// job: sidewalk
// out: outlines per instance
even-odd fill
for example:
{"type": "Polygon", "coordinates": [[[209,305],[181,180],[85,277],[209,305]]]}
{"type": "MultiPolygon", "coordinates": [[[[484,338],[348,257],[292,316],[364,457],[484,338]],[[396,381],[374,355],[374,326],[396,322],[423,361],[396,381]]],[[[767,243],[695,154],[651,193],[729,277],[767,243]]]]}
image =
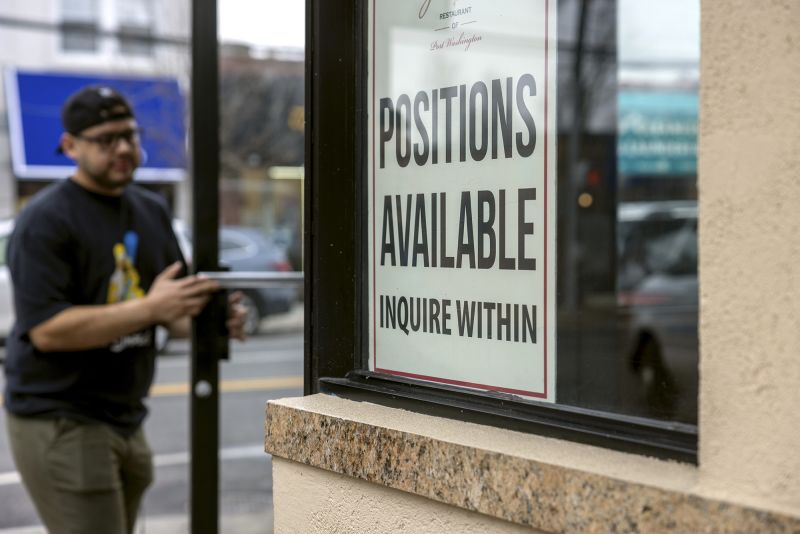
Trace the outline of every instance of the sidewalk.
{"type": "MultiPolygon", "coordinates": [[[[272,510],[269,509],[260,514],[222,515],[219,533],[253,534],[273,534],[273,515],[272,510]]],[[[133,534],[189,534],[189,520],[187,516],[156,516],[140,519],[133,534]]],[[[0,534],[47,534],[42,526],[29,527],[6,529],[0,529],[0,534]]]]}
{"type": "Polygon", "coordinates": [[[304,324],[304,302],[295,302],[289,312],[278,314],[274,316],[268,316],[264,318],[259,329],[261,334],[270,334],[287,333],[302,332],[304,324]]]}
{"type": "MultiPolygon", "coordinates": [[[[269,509],[260,514],[222,515],[219,533],[253,534],[273,534],[273,511],[269,509]]],[[[185,516],[161,516],[144,518],[144,522],[139,522],[133,534],[189,534],[189,519],[185,516]]]]}
{"type": "MultiPolygon", "coordinates": [[[[273,534],[273,512],[271,507],[266,507],[263,511],[257,514],[248,513],[234,514],[225,514],[221,515],[220,533],[252,534],[273,534]]],[[[135,530],[135,534],[189,534],[189,520],[188,515],[171,515],[167,516],[147,516],[140,519],[135,530]]],[[[302,332],[304,320],[304,303],[299,302],[287,313],[265,318],[262,322],[260,332],[264,335],[287,334],[302,332]]],[[[25,527],[0,529],[0,534],[47,534],[44,528],[40,526],[25,527]]],[[[0,359],[5,351],[0,346],[0,359]]]]}

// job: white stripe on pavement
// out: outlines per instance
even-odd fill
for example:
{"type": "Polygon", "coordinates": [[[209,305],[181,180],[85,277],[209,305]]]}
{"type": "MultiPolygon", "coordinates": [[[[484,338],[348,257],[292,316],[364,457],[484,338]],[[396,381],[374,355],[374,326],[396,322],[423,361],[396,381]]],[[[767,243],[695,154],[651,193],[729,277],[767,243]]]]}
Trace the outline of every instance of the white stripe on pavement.
{"type": "MultiPolygon", "coordinates": [[[[221,461],[259,458],[269,456],[264,450],[264,446],[260,444],[256,445],[224,448],[220,450],[219,456],[221,461]]],[[[189,464],[191,456],[188,451],[181,452],[155,455],[153,459],[155,467],[170,467],[189,464]]],[[[0,487],[17,484],[21,482],[20,476],[17,471],[9,471],[11,472],[0,473],[0,487]]]]}
{"type": "Polygon", "coordinates": [[[0,473],[0,486],[10,485],[17,484],[21,482],[18,472],[12,471],[13,472],[0,473]]]}

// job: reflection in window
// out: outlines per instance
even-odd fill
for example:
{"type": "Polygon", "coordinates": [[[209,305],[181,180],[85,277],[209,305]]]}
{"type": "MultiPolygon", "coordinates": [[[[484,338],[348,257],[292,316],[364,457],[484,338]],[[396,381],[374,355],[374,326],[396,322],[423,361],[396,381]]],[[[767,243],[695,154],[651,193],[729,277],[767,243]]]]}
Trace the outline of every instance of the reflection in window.
{"type": "Polygon", "coordinates": [[[559,108],[558,395],[557,402],[620,413],[691,423],[697,422],[697,319],[698,297],[697,268],[697,140],[699,37],[699,0],[563,0],[559,4],[559,108]]]}
{"type": "Polygon", "coordinates": [[[73,52],[95,52],[98,48],[98,39],[97,0],[61,0],[62,25],[61,46],[62,50],[73,52]]]}

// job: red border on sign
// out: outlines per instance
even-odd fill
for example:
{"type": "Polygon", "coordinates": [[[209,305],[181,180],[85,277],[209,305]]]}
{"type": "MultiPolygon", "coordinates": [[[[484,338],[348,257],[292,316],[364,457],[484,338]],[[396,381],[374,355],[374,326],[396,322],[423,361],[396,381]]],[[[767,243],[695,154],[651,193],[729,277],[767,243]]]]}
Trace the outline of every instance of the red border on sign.
{"type": "Polygon", "coordinates": [[[544,242],[544,359],[544,391],[540,392],[515,389],[443,378],[381,368],[377,364],[376,274],[375,245],[376,236],[375,185],[376,180],[375,151],[376,109],[375,105],[376,55],[376,4],[377,0],[373,0],[372,5],[372,122],[372,219],[373,241],[372,245],[373,307],[373,367],[376,372],[392,375],[429,381],[440,383],[539,398],[547,398],[548,392],[548,293],[547,289],[548,271],[548,206],[549,202],[548,189],[548,100],[549,78],[549,0],[545,0],[545,49],[544,134],[544,225],[545,229],[544,242]]]}

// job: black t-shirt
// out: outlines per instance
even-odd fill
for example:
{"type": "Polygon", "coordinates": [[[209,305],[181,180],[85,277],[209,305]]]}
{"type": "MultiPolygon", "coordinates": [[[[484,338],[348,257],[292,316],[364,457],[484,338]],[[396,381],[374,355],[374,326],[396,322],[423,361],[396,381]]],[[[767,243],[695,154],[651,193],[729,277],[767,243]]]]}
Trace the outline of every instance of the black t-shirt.
{"type": "Polygon", "coordinates": [[[69,179],[51,186],[34,198],[19,216],[8,246],[8,263],[14,288],[16,322],[7,343],[5,405],[10,412],[22,416],[54,418],[59,417],[108,423],[122,434],[130,434],[138,428],[147,413],[143,400],[147,394],[154,375],[155,337],[154,327],[121,338],[107,347],[82,351],[42,353],[32,345],[28,335],[32,328],[73,305],[101,305],[144,296],[159,273],[173,262],[182,258],[170,221],[166,204],[159,196],[134,185],[128,186],[119,198],[92,193],[69,179]]]}

